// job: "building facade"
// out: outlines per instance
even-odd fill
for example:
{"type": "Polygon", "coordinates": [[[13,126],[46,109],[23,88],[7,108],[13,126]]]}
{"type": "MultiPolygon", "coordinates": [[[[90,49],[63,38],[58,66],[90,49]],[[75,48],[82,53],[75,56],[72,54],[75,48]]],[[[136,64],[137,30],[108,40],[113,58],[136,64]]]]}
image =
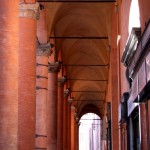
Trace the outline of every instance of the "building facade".
{"type": "MultiPolygon", "coordinates": [[[[96,113],[101,119],[106,121],[106,125],[102,126],[102,138],[96,138],[101,140],[101,150],[148,150],[150,143],[150,66],[150,0],[62,0],[6,0],[8,1],[0,0],[0,7],[0,84],[0,150],[32,150],[36,149],[59,150],[79,150],[79,121],[82,116],[87,113],[96,113]]],[[[95,137],[100,134],[94,134],[95,137]]]]}

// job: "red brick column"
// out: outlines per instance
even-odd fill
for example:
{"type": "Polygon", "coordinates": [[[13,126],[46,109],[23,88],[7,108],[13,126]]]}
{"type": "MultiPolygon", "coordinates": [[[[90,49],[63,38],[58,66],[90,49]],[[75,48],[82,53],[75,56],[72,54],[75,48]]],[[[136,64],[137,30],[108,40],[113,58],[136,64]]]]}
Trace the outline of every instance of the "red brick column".
{"type": "Polygon", "coordinates": [[[70,91],[67,89],[65,91],[64,89],[64,94],[63,109],[63,150],[67,150],[68,135],[68,103],[67,99],[68,101],[68,96],[70,91]]]}
{"type": "MultiPolygon", "coordinates": [[[[76,139],[75,137],[76,143],[76,150],[80,149],[79,148],[79,120],[77,116],[76,119],[76,139]]],[[[98,136],[97,135],[97,137],[98,137],[98,136]]],[[[98,139],[97,138],[97,140],[98,140],[98,139]]]]}
{"type": "Polygon", "coordinates": [[[58,77],[58,92],[57,107],[57,150],[63,150],[63,101],[64,95],[63,97],[64,88],[64,84],[66,79],[64,77],[60,77],[59,79],[58,77]]]}
{"type": "Polygon", "coordinates": [[[112,24],[111,31],[112,29],[111,37],[112,39],[111,44],[110,61],[110,73],[111,79],[110,77],[110,82],[111,88],[110,86],[111,92],[110,90],[111,106],[111,134],[112,146],[112,150],[119,150],[119,149],[121,146],[121,144],[119,144],[119,135],[120,129],[118,122],[118,105],[120,101],[120,77],[119,66],[120,60],[118,59],[119,57],[119,53],[118,55],[119,49],[117,49],[117,38],[116,38],[118,33],[117,32],[117,21],[118,17],[117,16],[117,12],[116,14],[114,10],[113,12],[112,15],[113,21],[112,19],[112,24]]]}
{"type": "Polygon", "coordinates": [[[48,79],[48,58],[51,54],[50,47],[51,49],[50,44],[43,44],[41,45],[37,45],[37,49],[36,66],[36,90],[37,88],[36,93],[36,143],[35,145],[36,149],[43,148],[47,148],[47,123],[46,125],[47,119],[47,97],[48,79]]]}
{"type": "Polygon", "coordinates": [[[76,150],[77,150],[78,144],[78,126],[76,118],[75,119],[75,123],[74,121],[75,125],[75,128],[74,131],[75,129],[74,133],[75,131],[74,135],[75,133],[74,137],[75,149],[76,150]]]}
{"type": "Polygon", "coordinates": [[[3,150],[17,150],[18,130],[17,128],[18,124],[18,79],[17,75],[18,69],[18,4],[18,0],[10,1],[2,1],[4,0],[0,1],[0,32],[0,80],[1,78],[0,85],[0,137],[0,149],[3,150]]]}
{"type": "Polygon", "coordinates": [[[111,107],[111,125],[112,133],[111,131],[112,137],[111,136],[112,140],[112,150],[119,150],[119,134],[118,127],[119,129],[118,120],[118,111],[115,110],[118,110],[118,75],[117,68],[118,70],[117,65],[117,60],[113,58],[117,58],[117,49],[112,49],[111,54],[111,87],[112,85],[111,94],[111,100],[112,98],[111,107]]]}
{"type": "Polygon", "coordinates": [[[48,82],[48,92],[47,109],[47,150],[57,150],[57,86],[59,66],[59,63],[50,63],[49,65],[48,82]]]}
{"type": "Polygon", "coordinates": [[[71,150],[75,150],[75,113],[74,115],[75,111],[75,107],[73,106],[71,106],[71,150]]]}
{"type": "Polygon", "coordinates": [[[36,65],[35,67],[36,61],[36,20],[39,14],[38,12],[39,6],[36,2],[35,4],[20,4],[19,7],[19,53],[18,51],[19,57],[19,69],[18,73],[19,81],[19,86],[18,93],[19,105],[18,110],[19,108],[19,114],[18,125],[19,123],[18,130],[18,141],[19,139],[18,148],[20,150],[31,150],[35,149],[35,127],[36,99],[36,65]]]}
{"type": "Polygon", "coordinates": [[[68,123],[67,121],[68,125],[68,138],[67,143],[68,149],[66,150],[70,150],[71,148],[71,107],[68,103],[68,123]]]}
{"type": "Polygon", "coordinates": [[[68,133],[67,146],[67,150],[71,150],[71,105],[73,100],[74,99],[70,98],[68,100],[68,107],[67,105],[68,112],[67,110],[68,114],[67,113],[68,117],[68,122],[67,120],[68,128],[68,133]]]}

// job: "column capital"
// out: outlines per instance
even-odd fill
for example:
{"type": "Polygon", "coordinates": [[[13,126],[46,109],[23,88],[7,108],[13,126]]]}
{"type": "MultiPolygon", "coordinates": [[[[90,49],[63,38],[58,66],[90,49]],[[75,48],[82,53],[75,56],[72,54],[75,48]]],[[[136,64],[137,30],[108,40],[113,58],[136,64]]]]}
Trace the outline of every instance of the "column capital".
{"type": "Polygon", "coordinates": [[[48,68],[48,72],[51,73],[58,73],[60,69],[60,63],[58,62],[54,62],[56,63],[49,63],[48,68]]]}
{"type": "Polygon", "coordinates": [[[74,114],[75,118],[76,118],[78,114],[77,113],[75,110],[74,114]]]}
{"type": "Polygon", "coordinates": [[[76,109],[74,105],[71,106],[71,111],[74,111],[74,113],[76,109]]]}
{"type": "Polygon", "coordinates": [[[64,98],[67,98],[69,96],[70,92],[70,90],[69,89],[65,89],[64,92],[64,98]]]}
{"type": "Polygon", "coordinates": [[[76,123],[77,123],[78,126],[79,120],[78,116],[75,116],[74,118],[76,123]]]}
{"type": "Polygon", "coordinates": [[[64,77],[59,77],[58,80],[58,85],[62,85],[66,82],[66,78],[64,77]]]}
{"type": "Polygon", "coordinates": [[[68,104],[72,107],[71,105],[73,101],[73,98],[68,98],[68,104]]]}
{"type": "Polygon", "coordinates": [[[39,11],[40,13],[39,9],[40,11],[39,4],[37,3],[33,4],[19,4],[19,17],[24,18],[28,18],[39,19],[39,13],[40,15],[39,11]]]}
{"type": "Polygon", "coordinates": [[[76,117],[76,122],[79,123],[79,119],[80,118],[76,117]]]}
{"type": "Polygon", "coordinates": [[[52,53],[54,51],[52,51],[50,43],[46,43],[48,44],[41,44],[43,45],[37,44],[37,46],[36,55],[39,56],[44,56],[49,57],[52,53]]]}

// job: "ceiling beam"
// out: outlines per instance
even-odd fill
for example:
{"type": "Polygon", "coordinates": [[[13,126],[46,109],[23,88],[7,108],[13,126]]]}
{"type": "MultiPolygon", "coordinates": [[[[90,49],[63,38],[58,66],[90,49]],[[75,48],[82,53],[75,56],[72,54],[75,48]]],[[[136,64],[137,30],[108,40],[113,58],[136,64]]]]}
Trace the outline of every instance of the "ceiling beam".
{"type": "Polygon", "coordinates": [[[83,110],[96,110],[103,109],[105,108],[86,108],[83,110]]]}
{"type": "Polygon", "coordinates": [[[85,79],[73,78],[67,78],[67,80],[74,80],[87,81],[94,81],[103,82],[107,82],[109,80],[101,80],[89,79],[85,79]]]}
{"type": "Polygon", "coordinates": [[[105,93],[107,91],[69,91],[72,92],[83,92],[96,93],[105,93]]]}
{"type": "Polygon", "coordinates": [[[104,100],[72,100],[75,101],[106,101],[104,100]]]}
{"type": "Polygon", "coordinates": [[[90,64],[88,65],[84,64],[86,65],[82,64],[62,64],[62,66],[73,67],[81,67],[79,66],[87,67],[85,66],[90,67],[108,67],[110,65],[108,64],[98,64],[94,65],[90,64]]]}
{"type": "Polygon", "coordinates": [[[82,120],[103,120],[101,119],[79,119],[82,120]]]}
{"type": "Polygon", "coordinates": [[[74,3],[114,3],[117,1],[111,0],[80,0],[82,1],[78,0],[38,0],[38,2],[61,2],[74,3]]]}
{"type": "Polygon", "coordinates": [[[74,37],[66,36],[68,37],[62,36],[57,36],[53,37],[50,37],[50,39],[108,39],[108,37],[107,36],[103,36],[101,37],[97,36],[93,37],[95,36],[91,37],[87,37],[77,36],[78,37],[72,36],[74,37]]]}

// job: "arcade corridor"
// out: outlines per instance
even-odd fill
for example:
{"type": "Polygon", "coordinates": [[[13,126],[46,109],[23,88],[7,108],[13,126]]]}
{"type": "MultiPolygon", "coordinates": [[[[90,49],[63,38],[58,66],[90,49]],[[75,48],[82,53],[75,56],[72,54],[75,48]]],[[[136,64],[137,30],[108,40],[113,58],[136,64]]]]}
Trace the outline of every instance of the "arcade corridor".
{"type": "Polygon", "coordinates": [[[0,91],[0,150],[104,150],[149,150],[150,140],[150,45],[150,0],[6,0],[0,0],[0,7],[0,91]],[[92,118],[89,129],[83,128],[82,120],[87,120],[92,118]],[[83,131],[88,131],[86,139],[89,139],[89,145],[86,144],[83,131]],[[89,114],[88,118],[84,118],[85,114],[89,114]],[[97,124],[96,128],[94,124],[97,124]]]}

